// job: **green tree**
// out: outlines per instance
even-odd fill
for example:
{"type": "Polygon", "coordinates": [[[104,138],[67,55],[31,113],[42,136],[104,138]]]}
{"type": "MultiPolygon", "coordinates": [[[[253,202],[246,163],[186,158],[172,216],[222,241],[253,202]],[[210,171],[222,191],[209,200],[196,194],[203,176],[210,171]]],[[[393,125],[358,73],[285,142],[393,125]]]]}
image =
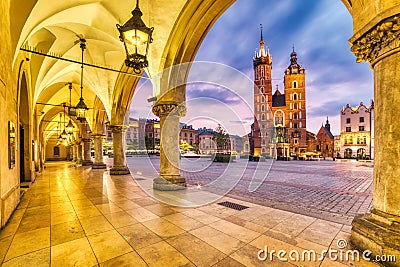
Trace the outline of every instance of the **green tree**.
{"type": "Polygon", "coordinates": [[[213,138],[217,145],[217,150],[222,150],[226,149],[229,142],[229,136],[225,131],[219,123],[217,127],[215,130],[215,132],[213,138]]]}

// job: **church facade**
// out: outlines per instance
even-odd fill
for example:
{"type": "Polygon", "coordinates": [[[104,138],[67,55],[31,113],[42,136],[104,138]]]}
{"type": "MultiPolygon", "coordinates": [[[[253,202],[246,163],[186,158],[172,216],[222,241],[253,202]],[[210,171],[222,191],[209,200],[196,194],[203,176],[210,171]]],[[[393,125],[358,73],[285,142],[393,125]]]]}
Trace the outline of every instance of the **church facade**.
{"type": "Polygon", "coordinates": [[[297,54],[294,49],[290,55],[290,62],[284,73],[284,91],[282,92],[277,88],[273,92],[272,79],[272,57],[269,49],[265,49],[265,43],[263,37],[261,27],[261,37],[258,50],[253,58],[254,76],[254,123],[251,128],[251,133],[249,134],[250,154],[256,156],[260,155],[286,159],[292,156],[298,156],[302,153],[306,152],[307,148],[306,111],[306,82],[305,70],[297,61],[297,54]]]}

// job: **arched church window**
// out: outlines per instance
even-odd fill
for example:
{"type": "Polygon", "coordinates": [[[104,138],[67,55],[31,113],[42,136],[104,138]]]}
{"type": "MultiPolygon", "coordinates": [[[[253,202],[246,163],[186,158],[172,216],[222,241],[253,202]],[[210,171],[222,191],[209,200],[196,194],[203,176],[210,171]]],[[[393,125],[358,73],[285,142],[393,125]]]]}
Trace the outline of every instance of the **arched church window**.
{"type": "Polygon", "coordinates": [[[297,81],[294,81],[293,84],[293,88],[297,88],[297,84],[298,85],[297,81]]]}
{"type": "Polygon", "coordinates": [[[262,86],[260,90],[262,94],[263,92],[264,94],[264,88],[262,86]]]}
{"type": "Polygon", "coordinates": [[[265,114],[262,114],[262,121],[265,121],[265,114]]]}
{"type": "Polygon", "coordinates": [[[265,106],[263,104],[261,107],[261,111],[264,112],[265,110],[265,106]]]}
{"type": "Polygon", "coordinates": [[[298,96],[295,92],[293,95],[293,100],[298,100],[298,96]]]}
{"type": "Polygon", "coordinates": [[[264,103],[265,101],[265,97],[263,96],[261,96],[261,102],[264,103]]]}

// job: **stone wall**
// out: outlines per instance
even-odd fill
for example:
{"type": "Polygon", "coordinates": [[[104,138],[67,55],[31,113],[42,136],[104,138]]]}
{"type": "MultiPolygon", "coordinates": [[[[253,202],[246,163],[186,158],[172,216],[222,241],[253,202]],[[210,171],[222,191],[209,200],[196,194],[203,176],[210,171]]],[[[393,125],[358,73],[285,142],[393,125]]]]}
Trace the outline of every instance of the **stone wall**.
{"type": "MultiPolygon", "coordinates": [[[[19,202],[20,195],[19,186],[19,166],[17,161],[14,167],[10,169],[8,161],[8,121],[13,121],[17,129],[18,125],[16,109],[17,105],[16,82],[12,73],[12,54],[10,34],[10,27],[9,4],[9,0],[0,0],[0,12],[3,16],[0,16],[0,38],[1,42],[0,57],[0,115],[0,189],[0,217],[1,221],[0,227],[4,226],[19,202]]],[[[18,152],[18,144],[17,142],[16,155],[18,152]]]]}

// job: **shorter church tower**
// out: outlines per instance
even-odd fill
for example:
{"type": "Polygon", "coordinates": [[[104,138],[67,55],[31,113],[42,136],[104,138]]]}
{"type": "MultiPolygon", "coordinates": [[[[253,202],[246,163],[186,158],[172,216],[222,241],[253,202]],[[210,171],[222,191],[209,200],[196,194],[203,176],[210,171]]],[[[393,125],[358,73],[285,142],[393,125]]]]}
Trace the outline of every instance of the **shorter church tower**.
{"type": "Polygon", "coordinates": [[[287,115],[286,126],[288,129],[289,140],[292,154],[300,155],[299,153],[305,152],[307,147],[306,140],[306,98],[305,75],[305,70],[297,61],[297,55],[293,46],[293,50],[290,56],[290,64],[284,73],[285,102],[286,102],[287,115]]]}

